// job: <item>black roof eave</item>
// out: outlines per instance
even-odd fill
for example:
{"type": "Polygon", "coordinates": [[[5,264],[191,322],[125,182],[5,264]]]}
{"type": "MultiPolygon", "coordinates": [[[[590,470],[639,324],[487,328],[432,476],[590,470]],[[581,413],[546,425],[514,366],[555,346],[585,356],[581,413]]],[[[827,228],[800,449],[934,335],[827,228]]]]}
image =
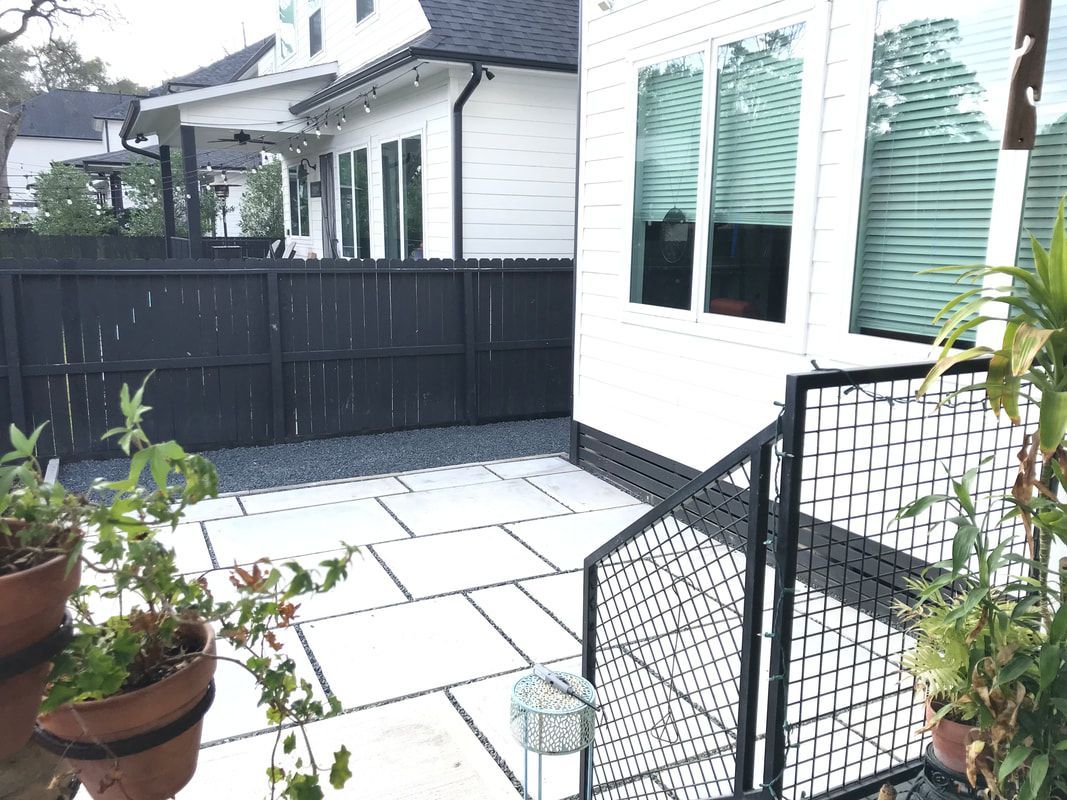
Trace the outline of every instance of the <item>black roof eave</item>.
{"type": "Polygon", "coordinates": [[[290,112],[295,116],[300,116],[386,73],[416,61],[436,61],[462,63],[479,62],[486,66],[507,67],[572,74],[577,74],[577,64],[506,57],[483,54],[441,50],[413,45],[409,45],[387,55],[357,72],[351,74],[290,107],[290,112]]]}

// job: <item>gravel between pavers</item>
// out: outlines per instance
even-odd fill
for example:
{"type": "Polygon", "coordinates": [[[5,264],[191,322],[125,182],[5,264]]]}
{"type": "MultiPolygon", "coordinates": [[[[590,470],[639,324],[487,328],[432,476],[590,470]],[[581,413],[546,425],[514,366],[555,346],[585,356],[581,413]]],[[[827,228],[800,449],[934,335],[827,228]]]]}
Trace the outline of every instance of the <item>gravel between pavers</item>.
{"type": "MultiPolygon", "coordinates": [[[[474,426],[427,429],[338,438],[268,446],[234,448],[204,452],[219,471],[219,492],[235,492],[289,485],[538,455],[566,452],[569,438],[569,417],[474,426]]],[[[125,476],[129,462],[115,459],[61,463],[60,480],[66,488],[77,491],[86,490],[96,478],[118,479],[125,476]]]]}

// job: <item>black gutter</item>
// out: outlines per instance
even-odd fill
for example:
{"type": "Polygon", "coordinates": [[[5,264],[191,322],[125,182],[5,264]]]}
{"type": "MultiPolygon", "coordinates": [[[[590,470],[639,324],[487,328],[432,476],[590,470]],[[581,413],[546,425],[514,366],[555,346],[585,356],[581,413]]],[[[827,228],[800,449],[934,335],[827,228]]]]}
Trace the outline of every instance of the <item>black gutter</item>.
{"type": "Polygon", "coordinates": [[[463,182],[463,108],[482,80],[485,69],[480,62],[471,62],[472,74],[454,105],[452,115],[453,138],[452,155],[453,209],[453,258],[457,260],[463,258],[464,243],[463,224],[463,203],[464,199],[463,182]]]}
{"type": "Polygon", "coordinates": [[[544,71],[567,73],[577,73],[577,64],[502,56],[441,50],[430,48],[423,48],[412,46],[410,50],[411,54],[417,58],[430,61],[469,63],[472,58],[477,59],[485,66],[508,67],[544,71]]]}
{"type": "Polygon", "coordinates": [[[133,123],[140,111],[140,102],[138,98],[130,101],[120,132],[120,140],[123,148],[130,152],[158,161],[162,159],[159,154],[131,145],[127,140],[130,135],[133,123]]]}
{"type": "MultiPolygon", "coordinates": [[[[579,424],[574,417],[574,404],[578,373],[579,356],[577,335],[578,319],[578,296],[579,286],[578,275],[579,265],[578,252],[579,230],[578,226],[582,143],[582,49],[584,26],[584,14],[582,2],[579,0],[577,12],[578,18],[578,52],[576,112],[574,234],[573,267],[574,290],[572,296],[572,330],[571,341],[572,361],[571,368],[572,376],[570,394],[571,416],[569,451],[570,461],[577,466],[579,458],[579,424]]],[[[588,789],[583,771],[580,791],[585,793],[588,789]]]]}

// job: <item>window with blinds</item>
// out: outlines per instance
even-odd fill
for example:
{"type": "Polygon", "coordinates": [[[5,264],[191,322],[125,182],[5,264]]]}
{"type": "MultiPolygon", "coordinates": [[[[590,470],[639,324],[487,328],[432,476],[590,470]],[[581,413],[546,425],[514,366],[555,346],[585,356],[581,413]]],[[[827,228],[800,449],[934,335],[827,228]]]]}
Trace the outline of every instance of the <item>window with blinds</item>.
{"type": "Polygon", "coordinates": [[[346,257],[370,258],[369,206],[368,183],[368,153],[365,147],[349,153],[339,154],[339,185],[342,255],[346,257]]]}
{"type": "Polygon", "coordinates": [[[857,250],[852,331],[929,342],[937,332],[931,320],[944,303],[958,292],[954,274],[916,274],[929,267],[985,262],[1008,74],[1003,65],[1013,43],[1016,0],[998,0],[992,4],[955,0],[934,4],[903,0],[879,0],[877,30],[873,57],[857,250]]]}
{"type": "MultiPolygon", "coordinates": [[[[1030,158],[1022,220],[1023,233],[1019,251],[1019,264],[1032,268],[1033,258],[1029,234],[1031,233],[1047,248],[1060,201],[1067,191],[1067,47],[1049,46],[1047,53],[1041,103],[1037,104],[1037,137],[1030,158]]],[[[1050,22],[1049,43],[1067,42],[1067,6],[1061,3],[1054,3],[1050,22]]]]}
{"type": "Polygon", "coordinates": [[[704,54],[695,54],[640,69],[638,79],[637,132],[630,298],[632,302],[670,308],[689,309],[691,304],[702,124],[704,54]]]}
{"type": "Polygon", "coordinates": [[[780,322],[785,320],[803,72],[804,24],[797,24],[718,46],[712,175],[711,226],[705,311],[780,322]]]}

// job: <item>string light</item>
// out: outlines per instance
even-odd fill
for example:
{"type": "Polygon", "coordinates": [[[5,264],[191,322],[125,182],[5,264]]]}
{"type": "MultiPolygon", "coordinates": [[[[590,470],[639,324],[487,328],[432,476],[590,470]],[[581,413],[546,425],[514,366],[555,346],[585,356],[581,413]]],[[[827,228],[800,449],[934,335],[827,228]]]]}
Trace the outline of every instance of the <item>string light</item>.
{"type": "MultiPolygon", "coordinates": [[[[306,137],[307,136],[303,137],[302,142],[303,147],[308,147],[308,142],[306,137]]],[[[299,152],[299,151],[300,150],[296,151],[299,152]]]]}
{"type": "Polygon", "coordinates": [[[370,114],[371,112],[371,108],[368,100],[364,100],[364,110],[366,114],[370,114]]]}
{"type": "Polygon", "coordinates": [[[376,86],[372,86],[372,91],[371,89],[370,97],[374,99],[377,99],[376,86]]]}
{"type": "Polygon", "coordinates": [[[291,153],[294,149],[294,147],[291,138],[289,141],[288,148],[291,153]]]}
{"type": "Polygon", "coordinates": [[[420,77],[419,73],[418,68],[414,69],[415,74],[414,83],[414,87],[417,88],[420,86],[420,77]]]}

